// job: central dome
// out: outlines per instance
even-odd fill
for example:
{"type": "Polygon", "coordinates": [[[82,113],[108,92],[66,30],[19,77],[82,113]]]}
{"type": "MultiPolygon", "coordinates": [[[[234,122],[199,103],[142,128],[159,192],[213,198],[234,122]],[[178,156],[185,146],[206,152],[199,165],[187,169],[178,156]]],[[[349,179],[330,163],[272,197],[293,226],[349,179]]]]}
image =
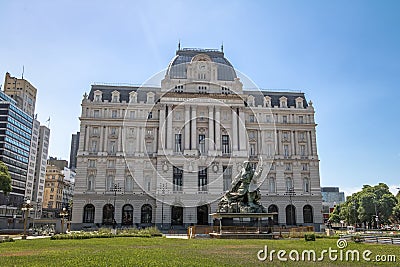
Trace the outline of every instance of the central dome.
{"type": "Polygon", "coordinates": [[[187,79],[187,64],[191,63],[194,60],[206,60],[209,58],[212,62],[217,63],[217,79],[221,81],[234,81],[235,78],[237,78],[236,73],[231,63],[224,57],[224,53],[221,51],[213,49],[202,49],[185,48],[177,50],[176,55],[171,61],[168,67],[167,71],[167,75],[172,79],[187,79]]]}

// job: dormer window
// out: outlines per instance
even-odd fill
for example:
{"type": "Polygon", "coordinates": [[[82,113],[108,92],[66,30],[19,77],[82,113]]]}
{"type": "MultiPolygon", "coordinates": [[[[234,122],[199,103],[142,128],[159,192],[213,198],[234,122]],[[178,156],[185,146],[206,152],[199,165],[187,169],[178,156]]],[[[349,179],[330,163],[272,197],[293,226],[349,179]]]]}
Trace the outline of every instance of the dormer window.
{"type": "Polygon", "coordinates": [[[152,104],[154,103],[155,95],[153,92],[149,92],[148,94],[147,92],[147,102],[148,104],[152,104]]]}
{"type": "Polygon", "coordinates": [[[132,103],[137,103],[137,93],[134,91],[133,91],[129,93],[129,102],[132,103]]]}
{"type": "Polygon", "coordinates": [[[299,97],[297,98],[296,99],[296,108],[303,108],[304,107],[303,104],[303,98],[299,97]]]}
{"type": "Polygon", "coordinates": [[[287,104],[287,98],[283,96],[279,99],[280,101],[280,107],[283,108],[287,108],[288,107],[287,104]]]}
{"type": "Polygon", "coordinates": [[[103,101],[102,100],[102,92],[98,90],[97,89],[94,93],[94,101],[99,102],[103,101]]]}
{"type": "Polygon", "coordinates": [[[254,96],[250,95],[248,98],[248,104],[250,107],[254,107],[255,105],[255,100],[254,96]]]}
{"type": "Polygon", "coordinates": [[[271,97],[267,96],[265,96],[264,99],[264,106],[267,107],[271,107],[271,97]]]}
{"type": "Polygon", "coordinates": [[[112,93],[112,97],[111,102],[116,103],[118,103],[120,100],[120,95],[119,91],[113,91],[112,93]]]}

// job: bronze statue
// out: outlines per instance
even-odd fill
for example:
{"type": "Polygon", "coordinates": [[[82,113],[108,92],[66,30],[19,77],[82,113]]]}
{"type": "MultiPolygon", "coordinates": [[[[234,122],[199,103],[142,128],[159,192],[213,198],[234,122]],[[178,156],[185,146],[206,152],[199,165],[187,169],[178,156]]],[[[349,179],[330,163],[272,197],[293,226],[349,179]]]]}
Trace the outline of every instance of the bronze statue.
{"type": "Polygon", "coordinates": [[[266,209],[262,205],[260,202],[261,195],[259,189],[251,189],[250,184],[257,181],[261,174],[263,170],[261,165],[256,173],[253,169],[250,162],[245,161],[241,170],[232,182],[230,190],[226,192],[218,204],[218,208],[217,212],[224,213],[265,213],[266,209]]]}

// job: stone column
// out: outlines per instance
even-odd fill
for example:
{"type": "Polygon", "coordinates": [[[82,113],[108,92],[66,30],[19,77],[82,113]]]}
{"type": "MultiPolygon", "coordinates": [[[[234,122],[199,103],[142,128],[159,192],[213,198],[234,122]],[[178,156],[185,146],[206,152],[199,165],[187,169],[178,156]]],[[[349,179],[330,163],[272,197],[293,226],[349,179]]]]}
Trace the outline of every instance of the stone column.
{"type": "Polygon", "coordinates": [[[296,154],[296,150],[295,148],[296,144],[295,143],[295,135],[294,131],[291,131],[291,141],[290,139],[291,143],[292,151],[291,150],[291,155],[295,155],[296,154]]]}
{"type": "Polygon", "coordinates": [[[165,107],[163,104],[160,108],[159,123],[159,137],[160,139],[158,149],[161,150],[165,149],[166,144],[165,133],[165,126],[166,128],[165,121],[165,107]]]}
{"type": "Polygon", "coordinates": [[[217,107],[215,109],[215,134],[214,132],[215,140],[215,150],[221,150],[220,140],[221,136],[220,129],[220,109],[221,108],[217,107]]]}
{"type": "Polygon", "coordinates": [[[191,138],[191,150],[196,150],[197,148],[197,121],[196,106],[192,106],[192,116],[191,138]]]}
{"type": "Polygon", "coordinates": [[[245,122],[245,115],[244,108],[240,108],[239,113],[239,122],[238,126],[239,132],[239,142],[240,150],[243,151],[247,151],[248,143],[248,136],[246,131],[245,122]]]}
{"type": "Polygon", "coordinates": [[[138,153],[140,152],[140,144],[141,140],[139,139],[141,139],[140,135],[141,131],[141,127],[137,127],[136,130],[136,143],[135,152],[138,153]]]}
{"type": "Polygon", "coordinates": [[[145,147],[144,149],[145,143],[145,127],[142,127],[141,129],[141,133],[140,148],[140,152],[145,152],[145,147]]]}
{"type": "Polygon", "coordinates": [[[312,148],[313,143],[311,142],[313,142],[312,138],[314,137],[312,135],[311,137],[311,132],[309,131],[307,131],[307,145],[308,155],[310,156],[314,155],[313,150],[313,146],[312,148]]]}
{"type": "Polygon", "coordinates": [[[89,151],[91,152],[92,146],[91,148],[91,144],[89,144],[89,134],[90,136],[89,129],[89,128],[86,124],[85,129],[85,142],[84,146],[86,149],[84,150],[89,151]]]}
{"type": "Polygon", "coordinates": [[[189,150],[190,148],[190,106],[185,106],[185,118],[184,135],[184,148],[185,150],[189,150]]]}
{"type": "Polygon", "coordinates": [[[209,134],[208,138],[209,138],[208,150],[211,151],[215,150],[214,149],[214,109],[213,111],[214,107],[212,106],[210,106],[209,109],[209,113],[208,120],[209,124],[208,128],[209,134]]]}
{"type": "Polygon", "coordinates": [[[171,104],[170,106],[168,106],[167,126],[167,144],[166,148],[170,150],[174,149],[173,148],[173,131],[172,126],[173,112],[171,104]]]}
{"type": "Polygon", "coordinates": [[[122,127],[118,127],[117,130],[118,128],[118,137],[119,135],[118,139],[119,137],[118,141],[118,145],[117,148],[118,146],[117,152],[122,152],[123,148],[122,145],[122,127]]]}
{"type": "Polygon", "coordinates": [[[233,108],[232,109],[232,149],[233,151],[237,151],[238,149],[238,131],[237,120],[238,118],[236,112],[236,107],[235,107],[233,108]]]}

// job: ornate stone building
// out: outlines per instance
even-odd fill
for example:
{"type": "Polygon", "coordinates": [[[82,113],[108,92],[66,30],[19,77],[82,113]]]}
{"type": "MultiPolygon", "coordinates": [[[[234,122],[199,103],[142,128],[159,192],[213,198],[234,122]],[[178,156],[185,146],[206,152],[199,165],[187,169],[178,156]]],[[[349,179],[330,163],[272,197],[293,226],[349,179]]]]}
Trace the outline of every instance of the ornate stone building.
{"type": "Polygon", "coordinates": [[[222,51],[201,49],[179,49],[168,67],[160,87],[146,87],[93,85],[89,94],[83,97],[72,221],[72,229],[111,224],[114,220],[121,226],[139,226],[155,225],[164,229],[185,227],[191,224],[213,224],[209,214],[216,211],[218,201],[230,185],[245,160],[250,160],[254,166],[263,165],[262,176],[252,188],[260,187],[262,196],[261,202],[270,212],[279,212],[273,222],[282,225],[314,225],[318,227],[322,222],[319,165],[316,142],[316,125],[314,119],[314,109],[311,102],[307,102],[302,92],[282,92],[244,89],[241,81],[222,51]]]}

